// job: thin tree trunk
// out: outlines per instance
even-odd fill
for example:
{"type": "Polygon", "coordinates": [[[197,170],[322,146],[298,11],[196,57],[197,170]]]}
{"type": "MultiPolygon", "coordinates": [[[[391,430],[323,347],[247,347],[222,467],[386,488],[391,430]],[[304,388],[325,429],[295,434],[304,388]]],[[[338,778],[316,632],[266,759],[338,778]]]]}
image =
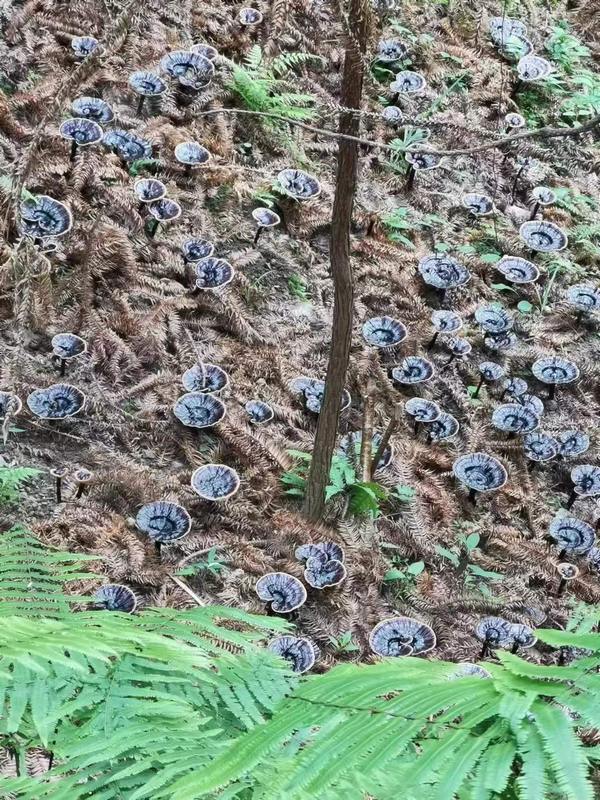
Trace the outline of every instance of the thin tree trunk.
{"type": "MultiPolygon", "coordinates": [[[[352,140],[340,139],[338,151],[337,172],[331,232],[330,257],[334,289],[334,300],[332,336],[324,397],[318,423],[304,502],[304,514],[313,521],[321,519],[324,510],[325,494],[336,439],[341,402],[349,359],[352,336],[354,288],[350,257],[350,226],[357,179],[358,145],[352,140]]],[[[347,17],[352,30],[346,46],[340,103],[346,108],[360,109],[363,80],[362,54],[366,52],[368,32],[368,10],[364,0],[350,0],[347,17]]],[[[339,133],[356,137],[361,126],[358,114],[346,113],[340,115],[339,133]]]]}

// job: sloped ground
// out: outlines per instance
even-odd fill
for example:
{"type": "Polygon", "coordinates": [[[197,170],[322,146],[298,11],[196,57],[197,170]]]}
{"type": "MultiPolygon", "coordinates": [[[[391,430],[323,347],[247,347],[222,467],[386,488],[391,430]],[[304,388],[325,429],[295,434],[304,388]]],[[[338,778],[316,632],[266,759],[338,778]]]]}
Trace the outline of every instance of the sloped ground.
{"type": "MultiPolygon", "coordinates": [[[[435,628],[439,657],[475,660],[480,647],[472,632],[477,619],[489,613],[530,624],[563,625],[567,598],[556,596],[558,549],[545,540],[549,523],[566,500],[572,463],[597,463],[596,425],[599,417],[597,320],[577,320],[565,301],[565,288],[576,282],[598,282],[597,148],[592,134],[560,139],[525,139],[506,148],[444,158],[440,169],[418,174],[413,191],[407,192],[401,157],[390,168],[388,151],[363,146],[352,244],[357,294],[356,327],[348,385],[353,403],[342,419],[342,432],[359,429],[367,379],[375,381],[377,428],[384,428],[395,404],[409,397],[392,385],[386,370],[407,355],[425,355],[440,297],[424,284],[415,266],[437,243],[461,260],[473,274],[467,286],[448,293],[443,305],[461,314],[472,350],[467,360],[450,364],[442,341],[429,354],[437,374],[418,394],[434,400],[461,422],[457,439],[428,446],[406,421],[394,436],[395,461],[381,482],[414,487],[414,500],[385,511],[377,521],[339,520],[334,507],[327,527],[308,526],[281,488],[280,475],[293,464],[287,449],[310,450],[316,419],[303,411],[288,384],[297,375],[325,376],[332,297],[327,251],[337,142],[322,134],[236,114],[201,114],[223,107],[243,107],[230,87],[231,61],[241,63],[258,43],[268,55],[301,51],[322,57],[288,73],[291,90],[314,95],[317,127],[335,129],[344,33],[327,4],[274,1],[258,29],[240,27],[233,6],[183,2],[52,2],[3,3],[5,41],[1,46],[0,142],[1,172],[33,194],[48,194],[71,207],[74,227],[48,258],[17,233],[10,179],[2,184],[2,387],[21,397],[59,380],[51,358],[50,336],[68,330],[88,340],[88,354],[68,367],[67,380],[87,393],[85,413],[60,423],[38,420],[24,409],[4,451],[7,459],[43,469],[19,514],[45,542],[102,556],[107,578],[130,585],[145,603],[183,605],[191,600],[167,575],[196,553],[215,546],[228,569],[186,578],[203,600],[264,611],[253,589],[257,577],[275,569],[303,577],[293,551],[301,543],[327,538],[344,546],[349,577],[340,587],[310,594],[295,618],[299,629],[319,643],[325,664],[340,655],[329,639],[350,631],[361,649],[348,657],[369,657],[366,639],[373,625],[395,612],[416,617],[435,628]],[[151,141],[160,179],[184,211],[176,222],[148,238],[132,190],[135,177],[103,147],[92,147],[69,162],[68,145],[57,132],[74,98],[89,94],[103,97],[115,111],[114,124],[151,141]],[[466,389],[477,382],[480,360],[500,360],[508,374],[525,377],[546,405],[541,428],[552,434],[574,427],[592,435],[592,449],[574,462],[556,461],[532,471],[518,439],[509,440],[489,423],[500,393],[492,387],[473,402],[466,389]],[[180,104],[171,84],[158,113],[138,115],[127,75],[155,65],[168,51],[207,41],[220,52],[215,79],[191,106],[180,104]],[[502,289],[491,260],[504,253],[528,257],[517,227],[530,213],[532,188],[541,184],[568,190],[544,216],[570,232],[570,247],[556,256],[535,256],[542,274],[536,288],[502,289]],[[173,416],[172,405],[183,392],[179,376],[200,357],[228,371],[227,419],[210,433],[185,429],[173,416]],[[323,185],[319,199],[303,206],[281,200],[285,225],[265,233],[254,248],[251,212],[286,166],[298,166],[317,176],[323,185]],[[161,497],[175,500],[190,510],[193,531],[175,547],[163,548],[162,561],[133,523],[139,505],[161,497]],[[178,248],[192,234],[209,239],[237,271],[225,293],[193,293],[178,248]],[[450,471],[456,456],[479,450],[498,457],[508,470],[508,484],[473,507],[450,471]],[[238,469],[243,482],[239,494],[218,506],[203,503],[190,489],[190,474],[199,464],[222,461],[238,469]],[[489,353],[472,314],[486,302],[501,302],[515,318],[516,345],[505,353],[489,353]],[[550,400],[529,372],[533,360],[551,354],[567,357],[580,367],[581,379],[550,400]],[[409,335],[392,358],[366,346],[359,330],[366,319],[383,313],[402,320],[409,335]],[[87,495],[55,505],[50,467],[87,468],[95,475],[87,495]],[[474,531],[482,538],[470,562],[501,577],[467,576],[439,553],[474,531]],[[209,165],[190,178],[172,157],[176,143],[197,139],[214,155],[209,165]],[[491,223],[475,220],[461,208],[462,193],[488,193],[498,210],[491,223]],[[95,35],[104,45],[103,55],[77,67],[69,44],[76,35],[95,35]],[[272,404],[276,419],[261,429],[250,426],[243,404],[254,397],[272,404]],[[408,208],[407,242],[392,242],[384,219],[397,208],[408,208]],[[426,567],[416,579],[383,581],[391,568],[422,560],[426,567]]],[[[373,53],[379,38],[399,37],[410,46],[411,68],[425,74],[427,92],[401,102],[407,123],[432,133],[428,145],[440,150],[469,149],[500,136],[505,112],[521,110],[531,126],[572,122],[564,107],[583,69],[595,74],[591,20],[583,10],[523,5],[520,12],[537,53],[560,21],[569,21],[592,51],[569,69],[556,65],[565,90],[515,89],[515,66],[499,56],[488,38],[488,17],[503,10],[489,3],[476,12],[466,4],[407,3],[374,24],[373,53]]],[[[380,117],[390,75],[369,71],[365,89],[363,137],[388,142],[398,135],[380,117]]],[[[580,574],[567,591],[577,599],[597,603],[600,591],[592,563],[577,559],[580,574]]],[[[573,513],[592,524],[599,514],[593,499],[578,500],[573,513]]]]}

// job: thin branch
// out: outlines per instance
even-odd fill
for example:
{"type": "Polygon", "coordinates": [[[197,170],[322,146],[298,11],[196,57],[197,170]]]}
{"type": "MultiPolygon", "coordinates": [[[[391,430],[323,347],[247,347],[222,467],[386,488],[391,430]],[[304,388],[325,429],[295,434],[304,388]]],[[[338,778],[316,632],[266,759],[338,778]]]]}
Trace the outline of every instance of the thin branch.
{"type": "Polygon", "coordinates": [[[171,573],[167,573],[168,577],[180,588],[186,593],[195,601],[197,605],[203,607],[207,604],[191,589],[187,583],[171,573]]]}

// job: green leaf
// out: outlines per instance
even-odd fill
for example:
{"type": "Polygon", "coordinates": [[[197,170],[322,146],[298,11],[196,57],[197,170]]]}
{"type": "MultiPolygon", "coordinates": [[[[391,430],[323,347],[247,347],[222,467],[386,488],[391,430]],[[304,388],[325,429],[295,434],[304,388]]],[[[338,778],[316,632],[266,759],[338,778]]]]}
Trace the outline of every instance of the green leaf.
{"type": "Polygon", "coordinates": [[[477,533],[470,533],[466,538],[464,543],[467,550],[470,552],[478,547],[480,540],[480,535],[477,533]]]}
{"type": "Polygon", "coordinates": [[[523,314],[528,314],[532,312],[534,307],[529,301],[525,300],[521,300],[517,305],[518,311],[523,314]]]}
{"type": "MultiPolygon", "coordinates": [[[[481,261],[492,264],[496,263],[501,259],[501,254],[494,252],[488,252],[490,253],[485,253],[480,256],[481,261]]],[[[496,286],[493,283],[492,286],[496,286]]]]}
{"type": "Polygon", "coordinates": [[[399,580],[403,580],[406,578],[406,574],[402,571],[396,568],[392,568],[385,573],[383,578],[384,582],[390,582],[399,580]]]}
{"type": "Polygon", "coordinates": [[[435,549],[437,553],[448,560],[456,567],[458,567],[460,562],[458,556],[455,552],[448,549],[440,545],[436,545],[435,549]]]}
{"type": "Polygon", "coordinates": [[[400,501],[404,503],[410,503],[414,498],[416,493],[414,488],[410,486],[402,484],[397,484],[394,488],[393,492],[393,496],[400,501]]]}
{"type": "Polygon", "coordinates": [[[507,285],[503,283],[491,283],[491,287],[497,291],[504,292],[509,292],[516,293],[516,290],[511,286],[507,285]]]}
{"type": "Polygon", "coordinates": [[[407,572],[413,576],[417,576],[421,574],[425,568],[425,563],[423,560],[411,563],[407,568],[407,572]]]}

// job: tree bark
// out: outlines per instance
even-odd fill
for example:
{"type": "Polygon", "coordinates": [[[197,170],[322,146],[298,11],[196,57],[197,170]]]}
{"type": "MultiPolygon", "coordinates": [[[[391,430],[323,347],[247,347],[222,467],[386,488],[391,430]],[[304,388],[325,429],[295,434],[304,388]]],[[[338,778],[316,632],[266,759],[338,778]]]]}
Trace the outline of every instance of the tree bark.
{"type": "MultiPolygon", "coordinates": [[[[306,486],[303,512],[310,520],[317,521],[324,515],[325,489],[328,481],[337,432],[340,409],[351,347],[354,303],[354,287],[350,256],[350,228],[357,178],[358,156],[358,143],[352,140],[339,139],[336,183],[331,232],[330,257],[334,291],[333,325],[325,392],[317,427],[312,459],[306,486]]],[[[364,0],[350,0],[347,19],[351,29],[346,48],[340,101],[342,106],[352,109],[360,109],[363,81],[363,55],[366,51],[368,32],[368,11],[364,0]]],[[[341,113],[338,133],[357,137],[360,127],[359,114],[341,113]]]]}

